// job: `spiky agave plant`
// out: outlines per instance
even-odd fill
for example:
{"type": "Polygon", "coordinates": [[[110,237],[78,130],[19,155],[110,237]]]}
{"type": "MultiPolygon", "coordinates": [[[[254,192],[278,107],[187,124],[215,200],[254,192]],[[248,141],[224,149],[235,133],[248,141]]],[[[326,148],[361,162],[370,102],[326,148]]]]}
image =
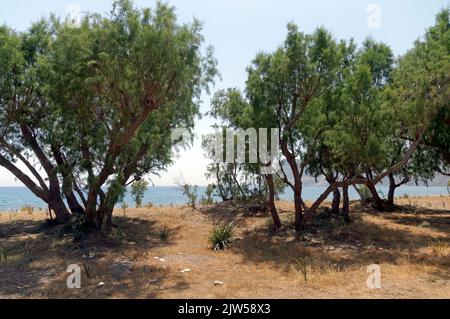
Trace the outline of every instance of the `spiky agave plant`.
{"type": "Polygon", "coordinates": [[[230,247],[232,243],[232,239],[234,231],[234,225],[230,223],[231,224],[228,224],[217,226],[213,229],[209,235],[208,239],[211,244],[214,251],[218,250],[222,250],[226,249],[230,247]]]}

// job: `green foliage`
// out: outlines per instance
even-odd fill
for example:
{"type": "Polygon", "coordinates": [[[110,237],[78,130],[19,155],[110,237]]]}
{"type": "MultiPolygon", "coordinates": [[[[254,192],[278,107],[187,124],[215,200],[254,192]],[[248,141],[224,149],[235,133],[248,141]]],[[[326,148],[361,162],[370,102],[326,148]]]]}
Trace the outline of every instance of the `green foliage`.
{"type": "Polygon", "coordinates": [[[372,198],[372,195],[369,189],[366,185],[362,185],[358,187],[356,186],[355,188],[358,193],[360,197],[361,201],[366,201],[372,198]]]}
{"type": "Polygon", "coordinates": [[[104,224],[102,220],[106,216],[107,226],[111,227],[110,218],[115,205],[124,195],[126,187],[131,179],[139,180],[148,172],[157,173],[172,162],[172,148],[177,141],[170,140],[173,128],[183,127],[191,130],[199,113],[200,97],[203,91],[207,91],[217,72],[211,48],[204,48],[200,22],[178,23],[173,7],[158,2],[154,8],[137,9],[130,0],[115,0],[109,15],[86,14],[79,26],[55,17],[35,23],[28,31],[19,34],[5,27],[0,27],[0,99],[0,165],[8,169],[36,195],[50,205],[61,222],[68,213],[62,197],[67,198],[70,211],[85,212],[86,221],[98,229],[104,224]],[[30,177],[13,164],[19,161],[30,169],[30,177]],[[44,170],[38,172],[29,158],[35,159],[44,170]],[[77,202],[82,199],[84,208],[77,202]],[[58,201],[49,201],[56,196],[58,201]]]}
{"type": "MultiPolygon", "coordinates": [[[[394,77],[392,89],[389,93],[391,98],[396,104],[397,114],[403,118],[404,122],[415,124],[421,121],[428,125],[428,129],[422,141],[428,152],[435,152],[429,156],[427,161],[435,167],[441,165],[440,170],[444,171],[450,167],[450,132],[449,128],[450,122],[450,96],[448,71],[450,67],[450,11],[448,7],[437,14],[435,24],[426,31],[425,35],[416,41],[413,48],[399,59],[398,67],[394,73],[394,77]],[[436,162],[441,159],[442,163],[436,162]]],[[[414,137],[414,131],[406,130],[404,135],[407,140],[414,137]]]]}
{"type": "Polygon", "coordinates": [[[226,249],[230,247],[232,243],[232,239],[234,231],[234,227],[231,223],[229,224],[217,226],[211,231],[208,237],[208,239],[211,244],[214,251],[218,250],[222,250],[226,249]]]}
{"type": "Polygon", "coordinates": [[[131,195],[135,202],[136,206],[138,208],[142,206],[142,201],[146,191],[147,191],[148,187],[148,182],[145,180],[138,180],[140,181],[135,181],[131,186],[131,195]]]}
{"type": "Polygon", "coordinates": [[[191,210],[196,210],[197,208],[198,194],[198,186],[196,185],[192,185],[183,182],[179,184],[180,190],[181,190],[183,195],[187,197],[188,201],[188,205],[193,209],[191,210]]]}
{"type": "MultiPolygon", "coordinates": [[[[256,164],[242,163],[226,163],[215,158],[215,149],[210,146],[217,136],[212,134],[204,137],[202,142],[202,146],[205,152],[205,156],[213,159],[207,167],[206,178],[214,180],[215,195],[219,196],[223,201],[234,200],[241,201],[259,195],[264,192],[263,184],[263,180],[259,172],[260,167],[256,164]]],[[[224,143],[224,154],[227,149],[225,135],[223,133],[224,143]]],[[[216,103],[220,92],[215,95],[212,103],[216,103]]],[[[237,149],[237,145],[235,142],[234,156],[236,156],[237,149]]],[[[247,146],[246,153],[247,155],[250,149],[247,146]]],[[[226,117],[221,119],[227,121],[226,117]]]]}
{"type": "Polygon", "coordinates": [[[201,202],[203,205],[209,205],[214,204],[214,197],[215,185],[210,185],[212,184],[208,185],[205,191],[205,193],[202,197],[201,202]]]}

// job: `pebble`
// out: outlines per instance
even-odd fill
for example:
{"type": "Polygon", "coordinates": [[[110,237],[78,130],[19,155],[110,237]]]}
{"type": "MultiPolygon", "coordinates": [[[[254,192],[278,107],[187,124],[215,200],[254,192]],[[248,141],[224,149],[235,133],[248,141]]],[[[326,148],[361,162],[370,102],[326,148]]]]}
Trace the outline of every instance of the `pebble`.
{"type": "Polygon", "coordinates": [[[100,288],[106,285],[105,284],[104,282],[99,282],[101,283],[98,283],[97,287],[100,288]]]}
{"type": "Polygon", "coordinates": [[[181,273],[191,272],[191,269],[184,269],[179,272],[181,273]]]}
{"type": "Polygon", "coordinates": [[[214,285],[217,286],[221,286],[225,284],[221,281],[214,281],[214,285]]]}

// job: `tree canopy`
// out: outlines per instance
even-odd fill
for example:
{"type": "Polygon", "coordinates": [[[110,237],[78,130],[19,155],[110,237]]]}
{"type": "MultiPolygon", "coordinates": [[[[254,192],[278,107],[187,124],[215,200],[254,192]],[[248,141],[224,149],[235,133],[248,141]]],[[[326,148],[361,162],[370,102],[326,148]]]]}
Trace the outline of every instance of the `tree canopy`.
{"type": "Polygon", "coordinates": [[[216,65],[211,48],[202,49],[201,24],[196,20],[189,24],[178,24],[173,8],[159,3],[152,9],[135,9],[130,0],[115,1],[109,16],[87,15],[78,27],[54,17],[35,23],[28,32],[18,34],[4,27],[0,31],[1,69],[6,71],[0,80],[2,136],[0,164],[10,171],[55,211],[58,219],[64,220],[70,212],[84,214],[87,223],[98,229],[111,227],[111,216],[114,206],[124,193],[126,186],[149,172],[159,172],[171,162],[171,130],[178,127],[191,129],[199,112],[199,100],[202,90],[207,89],[216,74],[216,65]],[[36,158],[47,176],[40,176],[29,161],[29,157],[36,158]],[[14,164],[18,161],[24,162],[34,175],[32,179],[14,164]],[[67,199],[68,210],[63,199],[67,199]]]}

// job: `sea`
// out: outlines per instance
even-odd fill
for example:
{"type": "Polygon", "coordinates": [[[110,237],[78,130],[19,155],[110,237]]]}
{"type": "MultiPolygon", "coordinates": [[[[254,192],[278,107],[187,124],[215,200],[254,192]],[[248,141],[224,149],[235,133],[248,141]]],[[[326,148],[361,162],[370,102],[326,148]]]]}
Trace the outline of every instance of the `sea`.
{"type": "MultiPolygon", "coordinates": [[[[19,210],[25,206],[32,206],[36,208],[46,208],[46,204],[39,199],[25,187],[0,187],[0,211],[10,211],[19,210]]],[[[149,204],[158,205],[179,205],[186,204],[187,200],[179,188],[175,186],[170,186],[164,187],[156,186],[149,188],[145,194],[143,201],[145,205],[149,204]]],[[[396,196],[420,196],[445,195],[449,196],[449,191],[447,187],[437,186],[406,186],[404,185],[396,190],[396,196]]],[[[304,186],[303,191],[303,196],[304,200],[315,200],[325,189],[325,187],[317,186],[304,186]]],[[[280,199],[289,201],[293,200],[293,193],[291,189],[287,189],[279,196],[280,199]]],[[[123,201],[130,207],[134,207],[134,201],[128,191],[123,201]]],[[[381,185],[377,189],[381,197],[386,197],[388,192],[388,187],[381,185]]],[[[359,197],[354,189],[350,187],[349,194],[350,199],[358,199],[359,197]]],[[[198,193],[199,199],[204,194],[206,187],[198,187],[198,193]]],[[[121,203],[116,204],[119,207],[121,203]]]]}

